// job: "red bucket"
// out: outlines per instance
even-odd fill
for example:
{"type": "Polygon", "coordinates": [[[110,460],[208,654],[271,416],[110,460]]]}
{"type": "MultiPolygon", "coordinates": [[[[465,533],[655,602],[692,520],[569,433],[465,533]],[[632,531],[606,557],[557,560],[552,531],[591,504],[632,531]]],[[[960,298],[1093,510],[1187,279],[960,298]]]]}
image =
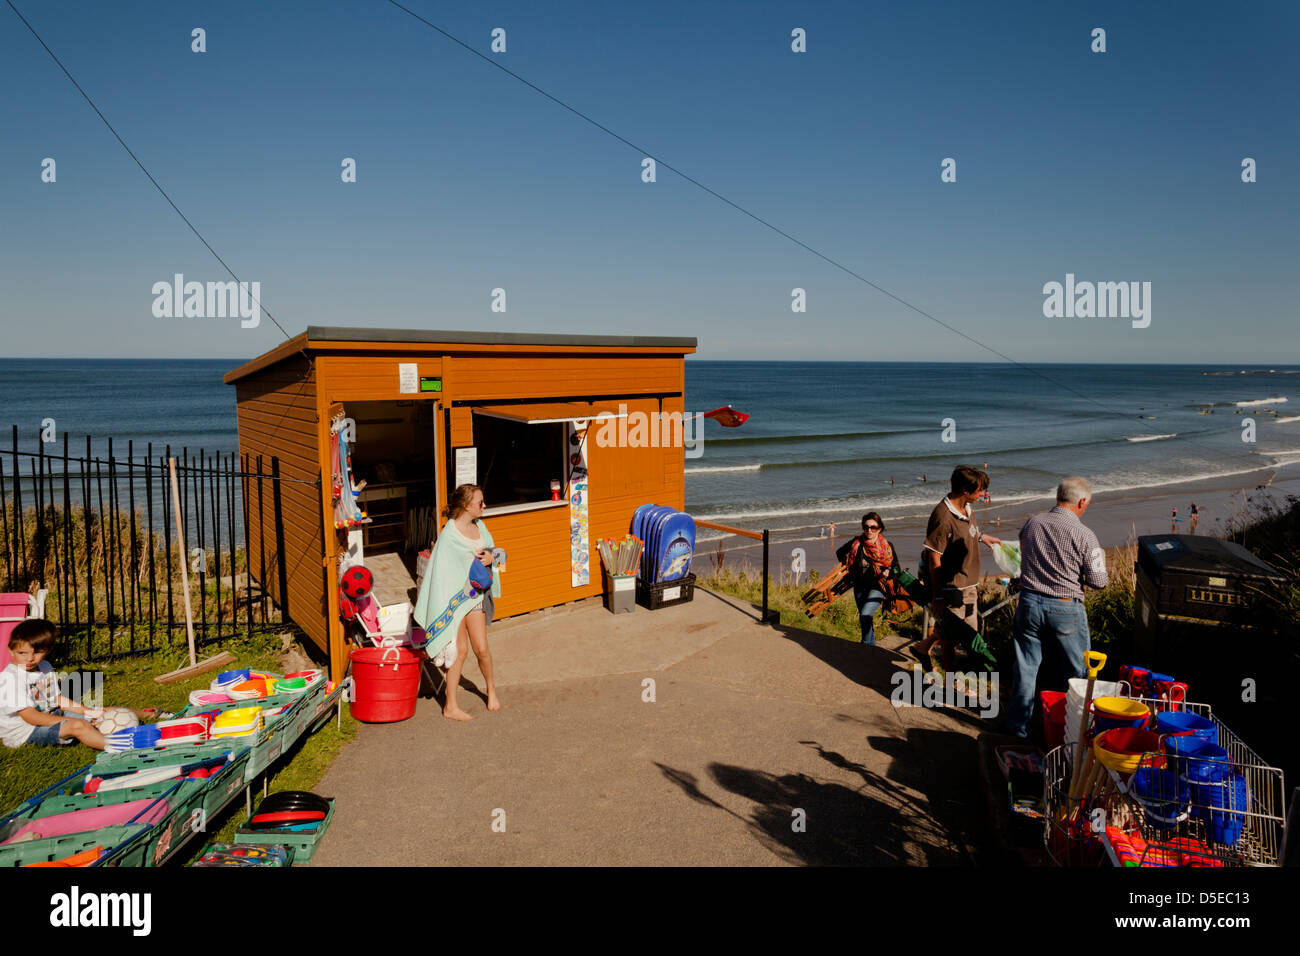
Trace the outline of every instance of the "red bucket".
{"type": "Polygon", "coordinates": [[[1046,748],[1050,749],[1060,746],[1064,743],[1064,734],[1066,714],[1066,692],[1044,691],[1040,693],[1041,710],[1046,748]]]}
{"type": "Polygon", "coordinates": [[[377,723],[402,721],[415,715],[419,685],[419,657],[404,648],[364,648],[350,652],[354,685],[354,699],[351,706],[353,716],[360,721],[377,723]]]}

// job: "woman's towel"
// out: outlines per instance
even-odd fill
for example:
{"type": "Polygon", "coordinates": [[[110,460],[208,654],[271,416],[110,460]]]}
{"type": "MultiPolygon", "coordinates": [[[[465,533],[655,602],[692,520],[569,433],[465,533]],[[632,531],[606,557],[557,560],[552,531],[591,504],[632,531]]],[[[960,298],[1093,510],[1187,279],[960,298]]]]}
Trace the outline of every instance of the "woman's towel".
{"type": "MultiPolygon", "coordinates": [[[[434,662],[446,667],[455,657],[455,636],[465,615],[483,604],[483,593],[475,591],[469,583],[469,572],[477,550],[494,546],[490,532],[481,520],[477,524],[480,534],[478,542],[468,539],[457,529],[454,521],[449,520],[444,525],[435,543],[421,585],[415,608],[415,622],[424,629],[428,639],[425,649],[434,662]]],[[[493,565],[491,595],[496,598],[500,595],[499,570],[493,565]]]]}

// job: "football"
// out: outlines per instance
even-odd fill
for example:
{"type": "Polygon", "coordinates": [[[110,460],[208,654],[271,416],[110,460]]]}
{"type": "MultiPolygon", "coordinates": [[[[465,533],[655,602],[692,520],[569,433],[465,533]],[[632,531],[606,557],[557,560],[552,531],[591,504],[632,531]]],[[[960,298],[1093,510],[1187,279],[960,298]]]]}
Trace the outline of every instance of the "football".
{"type": "Polygon", "coordinates": [[[346,570],[340,578],[340,589],[343,594],[354,601],[370,593],[373,587],[373,575],[368,569],[359,565],[354,565],[346,570]]]}
{"type": "Polygon", "coordinates": [[[94,722],[94,726],[103,734],[107,736],[118,731],[138,726],[139,720],[130,709],[119,707],[105,708],[103,715],[99,720],[94,722]]]}

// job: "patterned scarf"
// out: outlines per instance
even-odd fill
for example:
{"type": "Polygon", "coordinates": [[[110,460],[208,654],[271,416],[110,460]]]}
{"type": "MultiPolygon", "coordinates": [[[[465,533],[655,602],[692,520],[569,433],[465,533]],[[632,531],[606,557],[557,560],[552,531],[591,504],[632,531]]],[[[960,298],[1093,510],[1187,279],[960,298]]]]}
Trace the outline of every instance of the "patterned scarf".
{"type": "Polygon", "coordinates": [[[878,533],[874,545],[862,535],[855,539],[855,545],[850,557],[850,563],[854,562],[864,553],[870,563],[877,572],[886,570],[893,565],[893,551],[883,533],[878,533]]]}

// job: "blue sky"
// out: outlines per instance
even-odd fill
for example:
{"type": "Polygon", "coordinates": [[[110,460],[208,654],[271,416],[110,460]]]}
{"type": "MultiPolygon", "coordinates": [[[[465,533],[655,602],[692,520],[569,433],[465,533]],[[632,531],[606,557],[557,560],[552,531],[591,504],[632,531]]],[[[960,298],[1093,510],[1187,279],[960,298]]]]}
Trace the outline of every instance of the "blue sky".
{"type": "MultiPolygon", "coordinates": [[[[1297,4],[967,3],[410,3],[411,8],[487,55],[493,27],[508,31],[502,64],[730,199],[909,302],[1018,361],[1294,362],[1299,210],[1297,4]],[[1152,282],[1152,322],[1044,318],[1042,286],[1069,273],[1081,280],[1152,282]],[[1257,160],[1259,182],[1241,183],[1240,161],[1257,160]],[[1090,52],[1092,28],[1107,29],[1107,53],[1090,52]],[[792,28],[806,29],[808,53],[790,52],[792,28]],[[957,183],[939,182],[944,157],[957,160],[957,183]]],[[[702,359],[988,360],[993,358],[660,168],[657,183],[641,183],[641,153],[608,136],[385,2],[83,3],[14,1],[189,218],[243,279],[260,281],[263,302],[292,335],[310,324],[698,336],[702,359]],[[807,289],[808,313],[791,313],[792,288],[807,289]],[[342,158],[357,159],[358,182],[340,182],[342,158]],[[207,53],[190,52],[192,28],[207,30],[207,53]],[[489,311],[494,287],[507,290],[507,313],[489,311]]],[[[155,319],[151,286],[178,273],[199,282],[228,278],[7,6],[0,8],[0,215],[0,315],[9,356],[254,356],[284,339],[269,321],[245,330],[233,319],[155,319]],[[57,160],[57,183],[40,182],[42,158],[57,160]]]]}

